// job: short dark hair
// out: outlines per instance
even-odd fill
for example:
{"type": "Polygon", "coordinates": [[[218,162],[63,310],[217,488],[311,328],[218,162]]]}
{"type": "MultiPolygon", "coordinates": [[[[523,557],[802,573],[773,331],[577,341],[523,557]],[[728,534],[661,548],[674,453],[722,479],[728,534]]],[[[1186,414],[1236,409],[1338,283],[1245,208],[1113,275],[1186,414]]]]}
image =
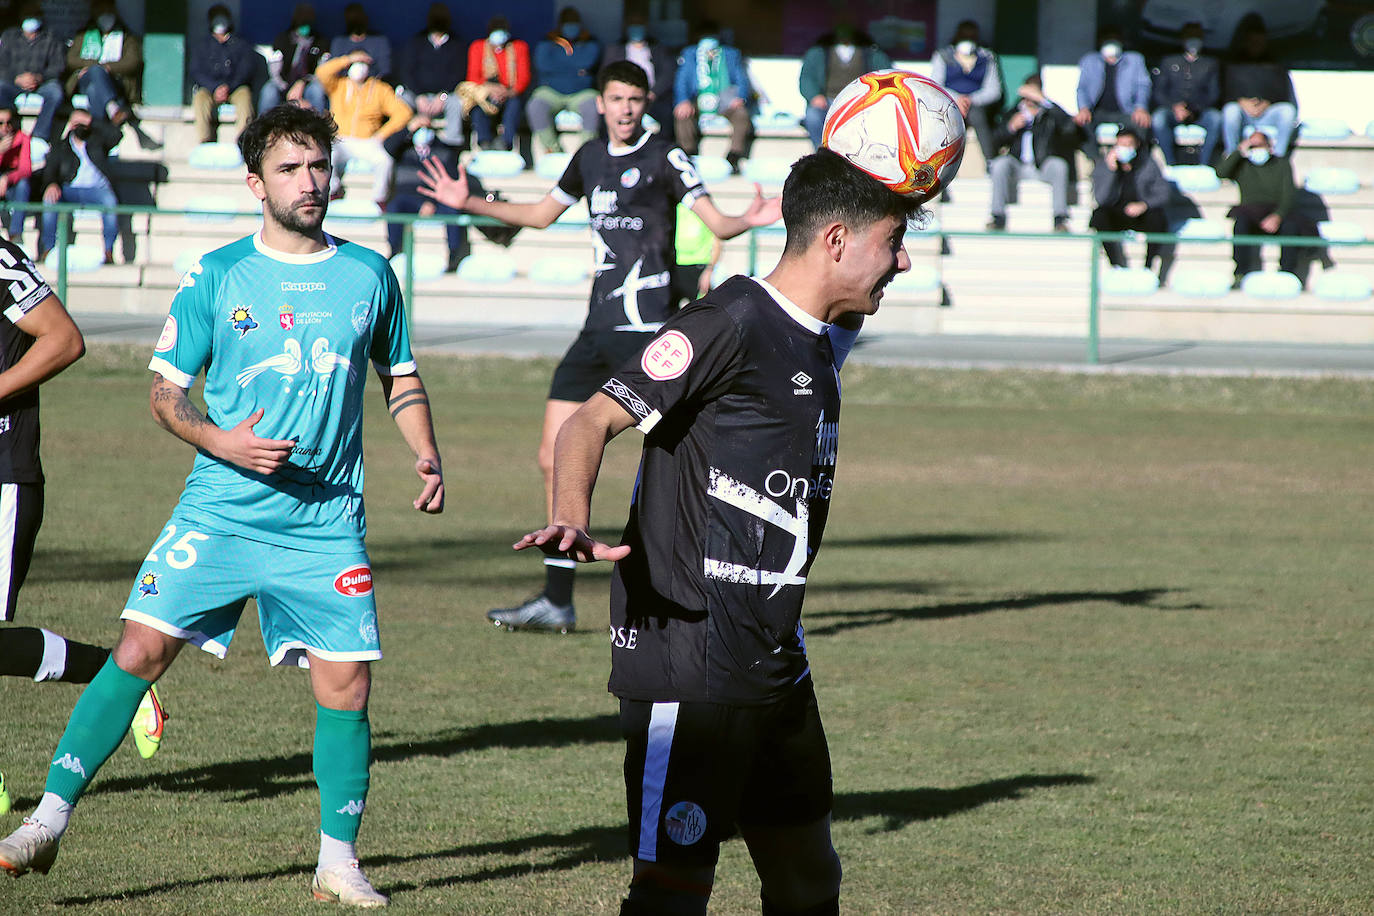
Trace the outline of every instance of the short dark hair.
{"type": "Polygon", "coordinates": [[[12,102],[5,105],[0,105],[0,113],[8,113],[11,119],[12,126],[17,130],[21,129],[20,114],[16,104],[12,102]]]}
{"type": "Polygon", "coordinates": [[[212,23],[218,15],[232,22],[233,17],[230,10],[224,3],[216,3],[207,10],[207,21],[212,23]]]}
{"type": "Polygon", "coordinates": [[[250,122],[238,138],[240,153],[250,173],[262,176],[262,161],[269,146],[275,141],[284,139],[303,144],[309,141],[315,141],[329,155],[338,129],[332,116],[292,102],[287,102],[266,111],[250,122]]]}
{"type": "Polygon", "coordinates": [[[811,244],[816,233],[828,222],[838,220],[857,228],[867,227],[886,217],[895,216],[909,222],[923,211],[914,199],[898,194],[851,164],[843,157],[825,147],[795,161],[783,187],[781,209],[786,231],[785,254],[799,254],[811,244]]]}
{"type": "Polygon", "coordinates": [[[637,64],[627,60],[618,60],[605,65],[600,70],[597,77],[597,88],[598,94],[604,93],[607,84],[612,81],[618,81],[640,89],[647,93],[650,89],[649,79],[645,70],[637,64]]]}
{"type": "Polygon", "coordinates": [[[505,15],[497,14],[489,18],[487,25],[487,34],[498,29],[498,28],[507,32],[511,29],[509,21],[505,15]]]}

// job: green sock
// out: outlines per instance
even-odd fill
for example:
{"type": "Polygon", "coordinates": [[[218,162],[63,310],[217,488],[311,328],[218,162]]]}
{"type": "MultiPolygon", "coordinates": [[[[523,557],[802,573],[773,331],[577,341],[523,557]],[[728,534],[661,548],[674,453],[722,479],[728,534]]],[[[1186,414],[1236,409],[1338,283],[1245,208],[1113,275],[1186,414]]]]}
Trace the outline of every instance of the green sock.
{"type": "Polygon", "coordinates": [[[357,838],[369,787],[370,743],[370,727],[367,711],[350,711],[330,709],[317,704],[317,718],[313,756],[313,769],[320,794],[321,816],[321,832],[334,839],[352,842],[357,838]]]}
{"type": "Polygon", "coordinates": [[[78,700],[55,752],[46,783],[46,791],[57,794],[70,804],[75,804],[100,768],[122,741],[136,713],[138,705],[151,683],[126,672],[117,666],[111,656],[105,663],[78,700]]]}

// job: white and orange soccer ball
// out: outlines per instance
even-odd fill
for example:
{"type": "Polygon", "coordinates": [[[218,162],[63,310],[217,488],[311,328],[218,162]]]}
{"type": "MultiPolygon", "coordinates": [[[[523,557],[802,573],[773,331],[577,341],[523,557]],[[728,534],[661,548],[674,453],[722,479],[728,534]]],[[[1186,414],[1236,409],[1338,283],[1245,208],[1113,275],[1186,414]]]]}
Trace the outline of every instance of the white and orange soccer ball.
{"type": "Polygon", "coordinates": [[[935,82],[909,71],[890,69],[865,73],[842,89],[832,102],[823,127],[822,144],[897,193],[924,201],[934,198],[953,179],[961,163],[965,142],[965,123],[953,98],[935,82]]]}

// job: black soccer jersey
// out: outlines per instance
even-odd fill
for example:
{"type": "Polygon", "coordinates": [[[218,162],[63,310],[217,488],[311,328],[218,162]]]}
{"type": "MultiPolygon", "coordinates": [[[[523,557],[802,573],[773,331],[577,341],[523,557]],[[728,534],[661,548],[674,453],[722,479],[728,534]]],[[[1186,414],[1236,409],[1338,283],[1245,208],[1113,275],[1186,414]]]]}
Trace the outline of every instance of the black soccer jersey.
{"type": "MultiPolygon", "coordinates": [[[[19,247],[0,239],[0,310],[5,318],[0,323],[0,371],[9,370],[29,349],[35,339],[17,327],[16,323],[53,293],[36,266],[19,247]]],[[[35,387],[0,402],[0,483],[42,483],[43,477],[39,455],[39,390],[35,387]]]]}
{"type": "Polygon", "coordinates": [[[840,393],[834,352],[825,325],[756,280],[735,277],[670,320],[637,361],[624,367],[601,388],[635,416],[646,436],[636,490],[624,538],[632,552],[615,566],[611,596],[612,660],[611,691],[622,698],[756,704],[782,697],[808,670],[800,615],[806,578],[821,541],[830,502],[837,452],[840,393]]]}
{"type": "Polygon", "coordinates": [[[568,207],[585,195],[596,254],[595,276],[585,328],[589,330],[653,332],[672,314],[676,301],[670,288],[670,272],[675,263],[676,204],[690,203],[706,192],[688,155],[659,135],[645,132],[633,146],[615,150],[603,139],[589,140],[575,153],[551,195],[568,207]]]}

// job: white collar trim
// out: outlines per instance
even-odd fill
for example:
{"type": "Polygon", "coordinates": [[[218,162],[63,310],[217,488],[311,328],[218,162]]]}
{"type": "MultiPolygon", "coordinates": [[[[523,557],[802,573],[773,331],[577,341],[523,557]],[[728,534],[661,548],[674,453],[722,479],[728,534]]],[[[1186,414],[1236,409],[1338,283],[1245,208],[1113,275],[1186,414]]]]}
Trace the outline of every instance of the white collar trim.
{"type": "Polygon", "coordinates": [[[650,132],[643,129],[641,124],[642,133],[640,138],[635,143],[625,147],[616,148],[611,146],[609,141],[607,141],[607,147],[608,151],[611,156],[623,156],[628,155],[640,149],[648,140],[650,136],[650,132]]]}
{"type": "Polygon", "coordinates": [[[805,329],[819,335],[825,334],[831,326],[803,310],[764,279],[751,276],[751,279],[763,288],[786,314],[805,329]]]}
{"type": "Polygon", "coordinates": [[[280,251],[269,246],[263,241],[261,230],[253,236],[254,246],[258,252],[279,262],[294,264],[315,264],[328,260],[337,252],[337,244],[335,239],[326,233],[325,238],[328,247],[320,251],[304,254],[297,254],[280,251]]]}

